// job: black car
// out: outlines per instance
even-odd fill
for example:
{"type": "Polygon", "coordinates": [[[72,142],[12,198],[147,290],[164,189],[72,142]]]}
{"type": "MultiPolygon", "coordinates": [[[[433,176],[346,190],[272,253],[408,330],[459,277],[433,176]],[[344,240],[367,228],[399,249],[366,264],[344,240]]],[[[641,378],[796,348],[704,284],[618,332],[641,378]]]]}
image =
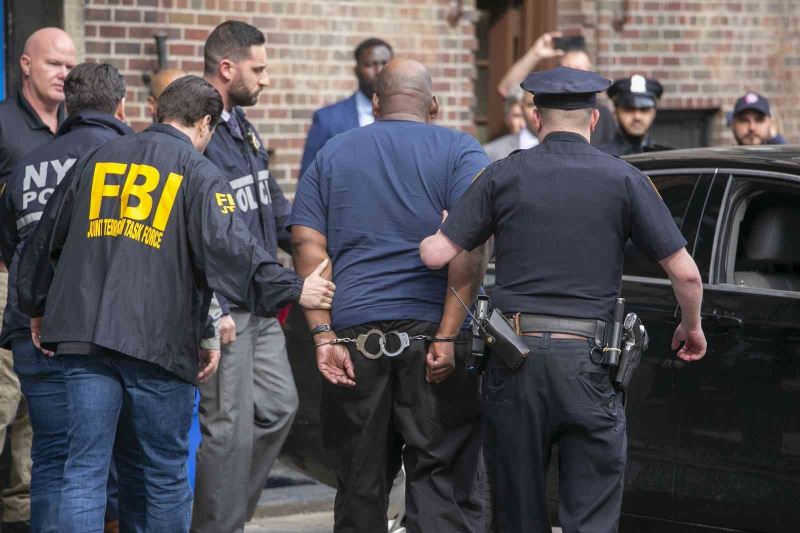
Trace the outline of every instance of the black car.
{"type": "MultiPolygon", "coordinates": [[[[627,159],[650,176],[688,242],[688,249],[697,263],[704,281],[703,325],[709,346],[705,359],[690,364],[678,360],[669,346],[680,315],[671,285],[660,266],[647,260],[630,244],[627,251],[622,288],[628,311],[637,312],[649,329],[650,343],[627,397],[628,455],[621,532],[664,531],[738,531],[780,533],[800,530],[800,235],[800,147],[766,146],[687,150],[641,154],[627,159]]],[[[311,341],[301,311],[294,309],[285,325],[289,352],[301,399],[300,411],[283,452],[287,459],[321,481],[335,483],[321,451],[319,424],[319,379],[311,341]]],[[[554,503],[557,497],[557,474],[553,470],[549,475],[554,503]]]]}

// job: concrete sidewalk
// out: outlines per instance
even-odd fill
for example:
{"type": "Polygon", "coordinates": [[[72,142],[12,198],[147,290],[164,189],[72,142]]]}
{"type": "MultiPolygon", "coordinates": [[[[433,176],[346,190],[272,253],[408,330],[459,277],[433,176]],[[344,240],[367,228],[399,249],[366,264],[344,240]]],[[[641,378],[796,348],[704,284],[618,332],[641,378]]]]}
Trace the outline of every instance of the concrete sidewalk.
{"type": "Polygon", "coordinates": [[[333,517],[332,512],[326,512],[299,514],[279,517],[255,519],[246,525],[245,529],[245,533],[331,533],[333,526],[333,517]]]}
{"type": "MultiPolygon", "coordinates": [[[[260,499],[253,520],[246,525],[244,533],[331,533],[333,528],[333,508],[336,489],[321,484],[286,465],[279,462],[273,468],[267,486],[260,499]]],[[[554,528],[552,533],[560,533],[560,528],[554,528]]]]}
{"type": "Polygon", "coordinates": [[[312,514],[322,512],[332,512],[336,490],[320,483],[278,461],[273,467],[267,484],[267,488],[263,491],[254,515],[254,520],[267,517],[280,517],[299,514],[312,514]]]}

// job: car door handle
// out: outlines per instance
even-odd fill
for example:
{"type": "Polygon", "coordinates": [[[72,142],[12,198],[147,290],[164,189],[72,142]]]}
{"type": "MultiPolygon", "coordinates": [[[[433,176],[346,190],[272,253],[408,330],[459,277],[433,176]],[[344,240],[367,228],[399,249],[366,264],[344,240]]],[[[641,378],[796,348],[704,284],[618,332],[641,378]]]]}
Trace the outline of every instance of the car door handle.
{"type": "Polygon", "coordinates": [[[701,314],[702,320],[702,327],[705,329],[730,329],[741,328],[743,325],[743,319],[733,316],[713,312],[711,313],[707,313],[701,314]]]}

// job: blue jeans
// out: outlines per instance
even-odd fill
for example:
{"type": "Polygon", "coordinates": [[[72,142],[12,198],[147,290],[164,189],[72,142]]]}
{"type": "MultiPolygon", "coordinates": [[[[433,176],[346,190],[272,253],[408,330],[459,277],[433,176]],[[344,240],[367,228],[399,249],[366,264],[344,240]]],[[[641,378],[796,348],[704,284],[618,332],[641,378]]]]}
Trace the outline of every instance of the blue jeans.
{"type": "Polygon", "coordinates": [[[14,370],[20,381],[21,389],[27,401],[33,434],[31,451],[32,465],[30,493],[31,519],[31,530],[35,533],[54,533],[59,531],[58,522],[62,477],[67,454],[67,408],[65,383],[61,361],[56,358],[47,358],[35,347],[30,339],[15,339],[12,343],[14,370]]]}
{"type": "Polygon", "coordinates": [[[67,355],[61,357],[66,379],[68,414],[68,454],[65,466],[60,511],[60,531],[67,533],[102,533],[106,494],[106,483],[113,451],[118,474],[120,519],[128,523],[124,530],[138,532],[186,532],[189,528],[192,498],[187,476],[188,438],[195,387],[173,376],[156,365],[125,356],[81,356],[67,355]]]}
{"type": "MultiPolygon", "coordinates": [[[[45,357],[33,344],[30,339],[14,339],[11,346],[14,360],[14,369],[19,378],[22,391],[27,401],[33,434],[31,453],[32,467],[30,496],[31,504],[31,533],[55,533],[59,531],[58,524],[62,482],[68,447],[67,442],[67,398],[62,359],[45,357]]],[[[108,499],[106,511],[106,520],[118,520],[116,475],[112,464],[112,473],[108,481],[108,499]]]]}

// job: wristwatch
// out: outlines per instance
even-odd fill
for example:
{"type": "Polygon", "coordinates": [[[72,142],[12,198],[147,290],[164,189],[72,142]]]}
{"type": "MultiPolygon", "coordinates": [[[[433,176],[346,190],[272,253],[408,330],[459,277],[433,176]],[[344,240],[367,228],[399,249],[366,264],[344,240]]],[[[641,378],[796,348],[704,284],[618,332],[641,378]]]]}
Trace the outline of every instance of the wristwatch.
{"type": "Polygon", "coordinates": [[[321,333],[331,331],[332,329],[330,324],[320,324],[312,329],[311,332],[312,336],[321,333]]]}

